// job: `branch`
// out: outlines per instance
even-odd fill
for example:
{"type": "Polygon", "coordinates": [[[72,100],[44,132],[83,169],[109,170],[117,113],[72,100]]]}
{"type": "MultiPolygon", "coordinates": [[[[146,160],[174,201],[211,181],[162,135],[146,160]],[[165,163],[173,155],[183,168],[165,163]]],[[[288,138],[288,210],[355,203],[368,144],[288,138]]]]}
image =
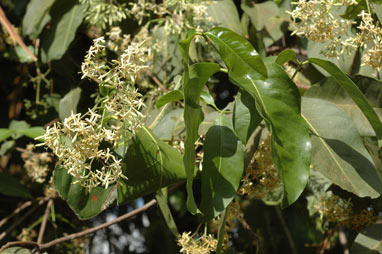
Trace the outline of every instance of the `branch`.
{"type": "Polygon", "coordinates": [[[43,237],[45,230],[47,222],[49,215],[50,209],[53,204],[53,200],[51,199],[50,199],[46,207],[42,223],[40,227],[40,229],[38,237],[37,244],[41,244],[43,239],[43,237]]]}
{"type": "Polygon", "coordinates": [[[288,240],[288,242],[290,246],[292,253],[293,254],[297,254],[297,250],[291,233],[287,225],[280,208],[279,206],[275,206],[274,208],[283,228],[285,234],[288,240]]]}
{"type": "Polygon", "coordinates": [[[134,216],[140,213],[145,211],[149,208],[157,203],[158,202],[154,199],[153,199],[141,207],[119,217],[112,221],[104,223],[95,227],[88,229],[78,233],[76,233],[69,235],[56,239],[44,244],[40,244],[40,250],[45,249],[62,242],[75,239],[95,232],[102,229],[110,226],[117,223],[134,216]]]}
{"type": "Polygon", "coordinates": [[[165,92],[167,93],[168,91],[168,89],[160,82],[158,78],[153,75],[150,71],[146,71],[146,72],[151,79],[165,92]]]}
{"type": "Polygon", "coordinates": [[[10,242],[6,244],[0,249],[0,254],[5,249],[10,246],[17,245],[28,245],[35,246],[40,250],[46,249],[51,247],[62,242],[68,241],[71,240],[90,234],[107,227],[120,222],[124,220],[134,216],[140,213],[145,211],[149,208],[157,203],[158,202],[154,199],[153,199],[141,207],[119,217],[112,221],[104,223],[95,227],[85,230],[81,232],[75,233],[56,239],[44,244],[40,244],[36,242],[22,241],[10,242]]]}
{"type": "Polygon", "coordinates": [[[28,201],[24,203],[13,211],[11,214],[4,218],[0,221],[0,227],[1,227],[5,224],[6,224],[8,220],[9,220],[14,216],[18,214],[23,210],[33,204],[33,202],[32,201],[28,201]]]}
{"type": "MultiPolygon", "coordinates": [[[[6,230],[2,233],[0,235],[0,241],[10,232],[16,227],[20,224],[27,218],[44,203],[48,200],[48,198],[44,198],[39,201],[38,204],[37,204],[24,214],[21,218],[17,220],[6,230]]],[[[0,252],[1,254],[1,250],[0,252]]]]}
{"type": "Polygon", "coordinates": [[[3,10],[0,5],[0,22],[6,29],[10,35],[23,49],[33,60],[33,61],[37,62],[38,60],[36,56],[31,52],[25,44],[20,36],[15,30],[14,28],[7,18],[3,10]]]}

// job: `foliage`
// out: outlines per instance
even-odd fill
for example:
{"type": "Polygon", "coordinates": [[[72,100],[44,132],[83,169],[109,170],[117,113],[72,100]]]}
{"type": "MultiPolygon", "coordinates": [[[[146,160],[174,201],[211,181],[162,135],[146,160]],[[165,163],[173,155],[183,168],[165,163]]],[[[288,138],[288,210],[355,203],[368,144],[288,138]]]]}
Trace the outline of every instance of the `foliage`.
{"type": "Polygon", "coordinates": [[[198,0],[130,1],[80,0],[2,1],[0,45],[3,83],[2,99],[8,101],[2,109],[0,160],[0,227],[5,227],[0,237],[6,253],[45,251],[49,253],[97,253],[100,244],[108,243],[110,253],[332,253],[364,253],[381,250],[382,139],[382,111],[380,71],[382,66],[381,7],[379,1],[331,0],[268,1],[198,0]],[[107,227],[105,240],[100,241],[103,235],[88,236],[91,232],[115,223],[97,224],[118,216],[115,222],[124,227],[107,227]],[[147,209],[155,204],[159,206],[154,212],[147,209]],[[141,240],[125,240],[138,235],[141,240]],[[68,232],[74,235],[59,238],[68,232]]]}

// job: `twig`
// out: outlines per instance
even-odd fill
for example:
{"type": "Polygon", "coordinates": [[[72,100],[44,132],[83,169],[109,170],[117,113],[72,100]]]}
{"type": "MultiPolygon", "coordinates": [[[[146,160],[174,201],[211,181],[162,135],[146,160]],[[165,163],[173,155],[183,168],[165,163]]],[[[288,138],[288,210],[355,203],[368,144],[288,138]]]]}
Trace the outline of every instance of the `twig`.
{"type": "Polygon", "coordinates": [[[150,77],[163,91],[167,93],[168,91],[168,89],[160,82],[158,78],[154,76],[151,72],[147,71],[146,72],[150,77]]]}
{"type": "Polygon", "coordinates": [[[13,211],[11,214],[4,218],[0,221],[0,228],[5,224],[6,224],[8,220],[9,220],[14,216],[18,214],[23,210],[33,204],[33,202],[32,201],[28,201],[24,203],[13,211]]]}
{"type": "Polygon", "coordinates": [[[32,241],[12,241],[14,242],[9,242],[5,244],[5,245],[1,247],[0,252],[0,254],[7,248],[9,248],[9,247],[17,245],[18,246],[27,246],[38,247],[38,244],[36,242],[32,241]]]}
{"type": "Polygon", "coordinates": [[[153,199],[141,207],[119,217],[112,221],[104,223],[95,227],[76,233],[69,235],[56,239],[44,244],[40,244],[39,247],[40,250],[48,248],[62,242],[75,239],[95,232],[102,229],[110,226],[117,223],[134,216],[140,213],[145,211],[149,208],[157,203],[158,202],[154,199],[153,199]]]}
{"type": "MultiPolygon", "coordinates": [[[[112,221],[104,223],[95,227],[85,230],[81,232],[71,234],[51,241],[44,244],[38,244],[37,242],[21,241],[14,242],[10,242],[6,244],[0,248],[0,254],[1,254],[3,250],[10,246],[17,245],[31,245],[36,246],[38,250],[41,250],[49,248],[59,243],[71,240],[90,234],[107,227],[120,222],[136,215],[147,210],[149,208],[157,204],[157,200],[153,199],[141,207],[119,217],[112,221]]],[[[184,183],[181,183],[176,185],[169,190],[169,193],[173,191],[184,183]]]]}
{"type": "Polygon", "coordinates": [[[291,233],[288,227],[284,218],[281,210],[279,206],[276,206],[274,207],[277,215],[283,228],[285,234],[288,240],[288,242],[290,246],[292,253],[293,254],[297,254],[297,250],[291,233]]]}
{"type": "Polygon", "coordinates": [[[41,244],[43,240],[43,236],[45,231],[46,226],[49,215],[50,209],[53,203],[53,201],[54,200],[50,199],[46,207],[42,223],[40,227],[40,229],[37,241],[38,244],[41,244]]]}
{"type": "Polygon", "coordinates": [[[47,198],[45,198],[41,200],[37,204],[24,214],[21,218],[16,221],[6,230],[4,232],[0,234],[0,241],[10,232],[16,227],[24,221],[30,215],[38,208],[49,199],[47,198]]]}
{"type": "Polygon", "coordinates": [[[37,62],[38,60],[36,56],[31,52],[25,44],[22,39],[15,30],[14,28],[7,18],[3,10],[0,5],[0,22],[6,29],[11,36],[23,49],[33,60],[33,61],[37,62]]]}

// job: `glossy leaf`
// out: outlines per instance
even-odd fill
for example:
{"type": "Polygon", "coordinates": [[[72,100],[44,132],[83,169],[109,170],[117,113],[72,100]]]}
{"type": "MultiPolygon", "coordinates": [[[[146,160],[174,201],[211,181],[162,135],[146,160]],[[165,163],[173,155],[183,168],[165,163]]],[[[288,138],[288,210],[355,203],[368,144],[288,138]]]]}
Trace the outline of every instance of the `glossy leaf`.
{"type": "Polygon", "coordinates": [[[354,254],[375,253],[381,253],[382,251],[382,224],[373,224],[367,227],[358,234],[351,248],[351,253],[354,254]]]}
{"type": "MultiPolygon", "coordinates": [[[[361,136],[375,136],[375,132],[365,116],[346,91],[331,77],[322,80],[317,84],[313,85],[309,90],[305,92],[304,96],[307,97],[327,100],[335,104],[346,112],[356,126],[361,136]]],[[[382,116],[382,103],[379,98],[382,96],[382,83],[372,78],[361,76],[355,76],[353,79],[354,83],[358,86],[367,99],[370,104],[379,117],[380,119],[382,116]]]]}
{"type": "Polygon", "coordinates": [[[206,222],[218,216],[230,203],[234,197],[239,186],[244,169],[244,148],[242,142],[237,138],[232,129],[232,125],[229,118],[219,115],[216,125],[212,126],[208,131],[204,143],[203,169],[201,178],[202,180],[202,189],[201,210],[204,216],[200,218],[202,222],[206,222]]]}
{"type": "Polygon", "coordinates": [[[76,179],[67,173],[67,170],[61,167],[56,167],[53,173],[53,182],[56,189],[61,198],[67,202],[69,206],[75,213],[80,219],[89,219],[95,216],[107,208],[110,204],[114,202],[116,198],[116,185],[110,186],[106,189],[103,187],[96,187],[91,189],[90,192],[86,189],[82,187],[79,183],[74,184],[76,179]]]}
{"type": "Polygon", "coordinates": [[[262,119],[258,112],[257,113],[256,104],[254,98],[250,94],[244,90],[240,90],[236,98],[233,111],[233,115],[232,119],[233,123],[233,128],[235,131],[237,137],[245,144],[246,144],[249,138],[258,125],[262,120],[262,119]]]}
{"type": "Polygon", "coordinates": [[[159,108],[171,102],[175,102],[179,100],[183,99],[183,92],[179,90],[173,90],[175,91],[171,91],[162,96],[157,102],[156,105],[157,108],[159,108]]]}
{"type": "Polygon", "coordinates": [[[302,109],[303,114],[313,134],[312,138],[313,156],[312,163],[313,167],[335,184],[345,190],[353,193],[360,197],[368,197],[377,198],[382,192],[382,182],[375,168],[371,157],[364,146],[360,136],[356,128],[345,112],[330,102],[318,99],[308,98],[303,98],[302,109]]]}
{"type": "Polygon", "coordinates": [[[276,63],[282,66],[286,63],[292,60],[294,60],[296,59],[296,55],[295,51],[289,49],[285,49],[287,50],[284,50],[277,56],[276,63]]]}
{"type": "Polygon", "coordinates": [[[84,5],[81,4],[76,1],[72,0],[59,0],[53,5],[51,10],[52,22],[50,29],[43,34],[41,46],[42,46],[42,61],[46,63],[50,61],[60,59],[64,55],[75,36],[75,34],[85,15],[84,5]]]}
{"type": "Polygon", "coordinates": [[[0,193],[6,196],[21,198],[32,198],[31,194],[28,191],[25,187],[25,186],[20,183],[17,179],[10,175],[5,173],[0,173],[0,193]]]}
{"type": "Polygon", "coordinates": [[[59,112],[59,117],[62,121],[67,117],[69,117],[72,113],[76,113],[77,111],[77,106],[79,102],[81,93],[81,88],[78,87],[73,89],[62,98],[59,102],[59,109],[58,114],[59,112]]]}
{"type": "Polygon", "coordinates": [[[212,17],[215,22],[220,26],[225,27],[236,32],[237,33],[242,34],[242,30],[238,11],[233,0],[219,0],[221,1],[216,1],[210,2],[207,6],[207,10],[208,16],[212,17]]]}
{"type": "Polygon", "coordinates": [[[202,90],[208,79],[221,68],[219,65],[214,63],[197,63],[190,66],[189,69],[185,75],[183,86],[185,99],[184,118],[186,130],[185,147],[183,160],[187,175],[187,209],[193,214],[199,213],[198,209],[193,196],[192,185],[195,166],[195,149],[194,145],[198,137],[198,133],[199,127],[203,120],[204,116],[199,104],[202,90]]]}
{"type": "Polygon", "coordinates": [[[49,22],[51,18],[49,14],[50,9],[53,4],[56,0],[31,0],[28,4],[25,15],[24,15],[22,24],[23,32],[23,36],[29,36],[30,40],[36,39],[41,32],[45,25],[49,22]]]}
{"type": "Polygon", "coordinates": [[[273,161],[280,173],[285,187],[285,192],[283,204],[285,206],[294,202],[302,192],[307,182],[309,174],[309,167],[311,159],[311,147],[308,127],[300,114],[300,96],[297,87],[280,66],[274,63],[268,64],[266,68],[262,60],[248,41],[236,34],[226,29],[220,28],[215,28],[205,34],[215,45],[228,68],[231,81],[242,89],[247,91],[256,101],[256,107],[261,116],[265,120],[272,135],[272,140],[271,144],[273,161]]]}
{"type": "Polygon", "coordinates": [[[177,228],[176,224],[171,213],[170,209],[168,205],[168,195],[167,188],[163,188],[159,190],[158,190],[156,194],[156,198],[157,202],[162,214],[165,221],[170,230],[176,238],[179,236],[179,232],[177,228]]]}
{"type": "Polygon", "coordinates": [[[360,90],[349,77],[344,74],[336,65],[331,62],[315,58],[309,58],[309,62],[313,63],[325,69],[345,90],[362,111],[375,131],[378,141],[380,148],[382,145],[382,123],[378,117],[376,113],[368,102],[367,100],[360,90]]]}
{"type": "Polygon", "coordinates": [[[14,132],[14,130],[12,130],[5,128],[0,128],[0,142],[1,142],[12,136],[12,135],[14,132]]]}
{"type": "Polygon", "coordinates": [[[118,185],[118,203],[120,204],[157,191],[161,188],[165,187],[171,184],[177,183],[186,180],[186,173],[182,161],[182,156],[178,151],[169,145],[155,137],[145,126],[136,133],[129,145],[127,152],[123,160],[124,164],[123,173],[128,179],[120,178],[118,185]]]}
{"type": "Polygon", "coordinates": [[[215,103],[214,99],[211,94],[207,91],[202,91],[201,94],[201,100],[208,105],[209,105],[215,108],[216,109],[217,107],[215,103]]]}
{"type": "Polygon", "coordinates": [[[259,55],[250,43],[250,42],[245,39],[239,35],[227,29],[223,28],[217,27],[206,33],[205,34],[215,45],[226,64],[229,68],[229,73],[237,73],[244,77],[248,69],[252,70],[251,71],[251,75],[256,79],[265,79],[267,76],[267,70],[264,63],[259,55]]]}

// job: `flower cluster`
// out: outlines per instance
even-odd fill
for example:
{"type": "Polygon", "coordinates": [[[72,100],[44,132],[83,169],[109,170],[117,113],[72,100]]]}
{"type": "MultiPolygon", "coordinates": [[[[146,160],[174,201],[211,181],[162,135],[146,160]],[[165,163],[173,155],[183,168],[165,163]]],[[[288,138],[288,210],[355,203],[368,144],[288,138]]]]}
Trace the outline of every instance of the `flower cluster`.
{"type": "Polygon", "coordinates": [[[362,20],[358,27],[358,31],[355,36],[350,33],[350,28],[355,22],[341,18],[332,14],[333,9],[337,6],[358,4],[353,0],[312,0],[310,1],[302,0],[292,3],[296,5],[296,9],[289,13],[292,18],[292,25],[294,29],[294,34],[303,35],[310,40],[323,43],[326,42],[326,50],[320,53],[326,56],[339,58],[345,52],[350,53],[359,47],[363,47],[365,50],[363,57],[363,65],[367,65],[374,69],[380,70],[382,66],[382,29],[373,19],[370,13],[363,11],[358,15],[362,20]]]}
{"type": "Polygon", "coordinates": [[[304,0],[300,0],[297,2],[292,2],[297,6],[292,12],[288,12],[292,18],[292,25],[294,29],[293,34],[302,35],[315,42],[329,42],[323,54],[329,57],[337,57],[345,52],[345,50],[353,49],[354,45],[347,40],[348,32],[353,22],[339,17],[335,17],[332,13],[333,9],[337,6],[357,4],[357,2],[353,0],[314,0],[308,1],[304,0]]]}
{"type": "Polygon", "coordinates": [[[278,171],[272,161],[270,146],[270,135],[266,140],[261,143],[252,160],[250,166],[246,170],[244,175],[242,179],[242,183],[238,193],[242,195],[249,195],[259,199],[265,198],[266,194],[275,188],[280,184],[280,180],[279,176],[278,171]]]}
{"type": "MultiPolygon", "coordinates": [[[[97,82],[100,86],[109,90],[106,96],[99,99],[102,107],[91,110],[84,114],[73,114],[64,120],[47,129],[45,135],[41,137],[47,145],[59,159],[60,165],[64,168],[84,187],[89,189],[99,186],[107,187],[116,182],[122,176],[122,168],[121,159],[113,152],[113,148],[117,148],[121,140],[126,138],[130,134],[134,134],[136,130],[142,126],[145,117],[139,110],[145,106],[141,95],[133,85],[142,70],[148,67],[146,64],[149,54],[145,48],[141,49],[142,43],[139,44],[133,41],[129,43],[118,43],[122,53],[118,59],[111,62],[107,60],[106,49],[107,45],[105,39],[102,37],[95,40],[88,52],[82,65],[83,78],[87,77],[97,82]]],[[[116,43],[120,38],[120,31],[114,29],[109,35],[116,43]]]]}
{"type": "Polygon", "coordinates": [[[337,223],[340,225],[345,226],[358,231],[375,222],[380,218],[375,215],[372,209],[363,209],[358,213],[354,213],[353,204],[349,200],[345,200],[340,197],[336,195],[332,194],[333,195],[325,195],[320,198],[318,203],[315,206],[322,217],[328,222],[337,223]]]}
{"type": "Polygon", "coordinates": [[[190,236],[191,232],[183,232],[183,234],[179,237],[178,241],[178,245],[182,247],[180,251],[180,253],[191,254],[207,254],[215,251],[217,246],[217,240],[211,235],[204,235],[200,237],[198,237],[190,236]]]}
{"type": "Polygon", "coordinates": [[[201,30],[204,28],[214,26],[213,19],[209,15],[207,11],[208,5],[213,1],[208,1],[196,3],[191,1],[179,0],[165,0],[161,3],[157,4],[149,0],[138,0],[137,2],[131,3],[132,7],[129,11],[129,15],[137,20],[140,25],[146,17],[150,17],[150,12],[161,18],[158,22],[157,28],[163,25],[166,34],[179,34],[183,32],[187,29],[192,29],[201,30]]]}
{"type": "Polygon", "coordinates": [[[375,69],[381,70],[382,64],[382,28],[379,26],[374,24],[374,22],[370,14],[363,11],[359,15],[362,19],[359,27],[358,28],[360,31],[353,40],[355,44],[356,44],[362,47],[366,50],[363,57],[363,64],[367,65],[375,69]]]}
{"type": "Polygon", "coordinates": [[[90,110],[87,114],[81,116],[81,114],[73,114],[69,117],[65,119],[63,123],[57,123],[52,127],[48,127],[43,137],[45,145],[52,149],[54,154],[59,158],[59,164],[68,171],[68,173],[76,178],[76,183],[78,182],[84,187],[90,189],[100,185],[106,188],[111,184],[115,183],[122,174],[121,165],[121,160],[110,149],[106,144],[114,143],[115,146],[118,140],[114,129],[108,129],[99,124],[101,116],[90,110]],[[106,142],[105,147],[101,146],[102,142],[106,142]]]}
{"type": "Polygon", "coordinates": [[[24,161],[24,166],[26,170],[28,175],[34,181],[39,183],[43,183],[45,180],[47,175],[50,170],[50,166],[49,165],[52,161],[52,157],[50,153],[45,152],[41,153],[34,152],[35,147],[36,146],[32,144],[28,144],[26,148],[22,150],[21,156],[24,161]]]}
{"type": "Polygon", "coordinates": [[[120,22],[127,17],[127,12],[125,4],[117,5],[112,3],[115,1],[97,0],[80,0],[80,3],[84,5],[86,9],[86,15],[85,19],[89,24],[101,27],[105,29],[107,25],[110,26],[119,22],[120,22]]]}

